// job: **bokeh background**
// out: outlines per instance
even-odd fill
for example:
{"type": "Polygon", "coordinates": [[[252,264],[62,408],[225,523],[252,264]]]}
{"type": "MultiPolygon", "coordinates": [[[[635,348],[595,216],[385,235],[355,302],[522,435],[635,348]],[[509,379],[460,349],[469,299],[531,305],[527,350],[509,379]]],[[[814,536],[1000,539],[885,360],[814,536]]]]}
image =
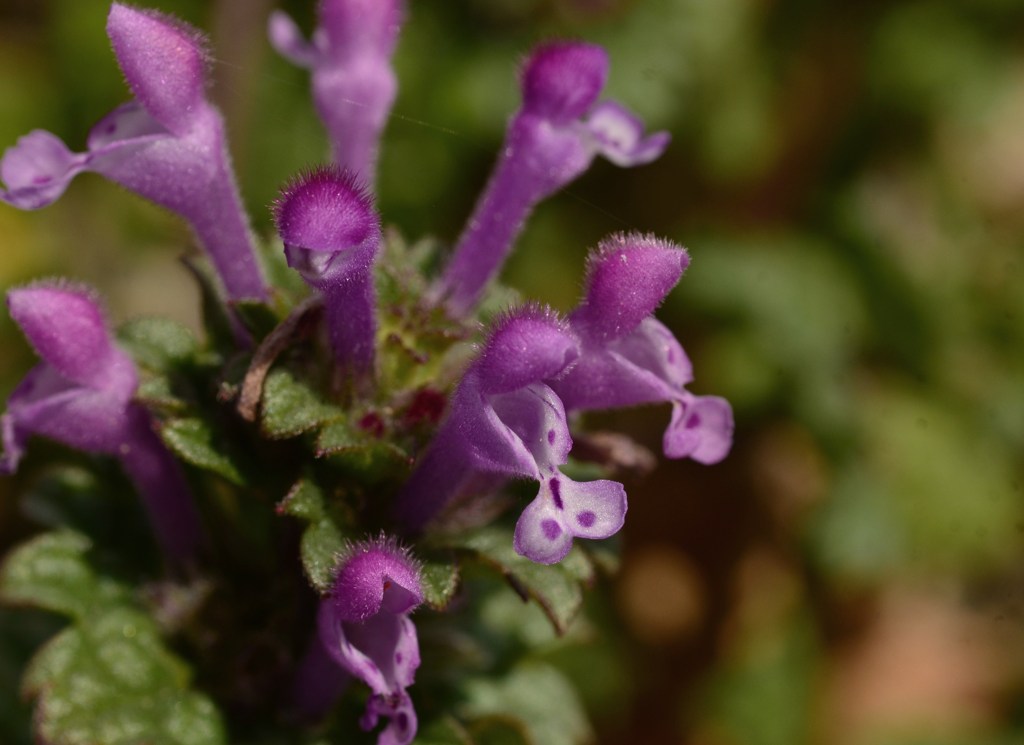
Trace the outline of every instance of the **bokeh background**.
{"type": "MultiPolygon", "coordinates": [[[[736,408],[734,453],[717,467],[663,461],[651,475],[629,477],[630,504],[620,577],[591,596],[588,621],[564,642],[545,640],[537,653],[560,664],[580,686],[600,742],[717,745],[997,744],[1024,741],[1024,4],[1019,0],[413,0],[396,59],[402,89],[382,149],[379,209],[407,236],[454,240],[493,162],[507,116],[517,106],[516,65],[540,39],[566,35],[606,44],[614,61],[607,91],[675,138],[664,158],[629,172],[603,163],[537,210],[505,272],[505,282],[564,310],[575,305],[586,250],[613,230],[649,230],[688,246],[693,265],[659,314],[691,353],[697,373],[696,392],[725,395],[736,408]]],[[[178,259],[190,238],[179,221],[97,177],[81,176],[58,203],[36,214],[0,208],[0,287],[59,273],[102,287],[115,321],[159,312],[198,328],[197,291],[178,259]]],[[[325,138],[309,104],[307,76],[274,56],[264,38],[270,0],[155,0],[149,3],[211,31],[216,58],[214,96],[227,115],[240,183],[256,229],[269,231],[269,204],[283,180],[325,157],[325,138]]],[[[3,0],[0,4],[0,147],[35,127],[50,129],[79,149],[91,124],[128,96],[104,35],[106,0],[3,0]]],[[[31,646],[54,627],[39,615],[0,608],[0,742],[25,743],[28,708],[17,699],[17,679],[31,646]]],[[[654,408],[596,416],[591,425],[622,430],[656,452],[669,411],[654,408]]],[[[34,359],[7,316],[0,318],[0,394],[7,395],[34,359]]],[[[0,481],[0,549],[33,530],[36,518],[21,509],[10,479],[0,481]]],[[[310,29],[313,0],[282,3],[310,29]]]]}

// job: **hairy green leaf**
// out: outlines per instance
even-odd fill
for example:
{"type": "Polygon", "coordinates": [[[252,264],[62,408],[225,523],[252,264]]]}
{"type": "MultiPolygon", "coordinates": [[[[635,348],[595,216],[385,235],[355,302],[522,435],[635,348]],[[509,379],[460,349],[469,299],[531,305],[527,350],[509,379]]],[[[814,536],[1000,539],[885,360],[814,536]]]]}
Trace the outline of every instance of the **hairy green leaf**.
{"type": "Polygon", "coordinates": [[[33,659],[23,683],[25,694],[37,697],[37,736],[54,745],[135,745],[142,742],[153,745],[215,745],[225,742],[223,727],[212,703],[205,697],[188,689],[188,671],[184,663],[163,648],[153,619],[127,606],[94,611],[55,637],[33,659]]]}
{"type": "Polygon", "coordinates": [[[451,556],[429,556],[423,560],[421,568],[421,576],[424,592],[424,598],[427,604],[435,610],[443,610],[452,599],[459,585],[460,576],[459,567],[451,556]]]}
{"type": "Polygon", "coordinates": [[[13,552],[0,572],[0,597],[5,601],[31,605],[70,616],[73,623],[47,642],[31,661],[22,683],[25,695],[36,698],[35,733],[38,740],[59,745],[222,745],[226,736],[217,710],[209,699],[189,689],[190,672],[186,664],[163,647],[156,621],[133,606],[130,589],[96,572],[86,558],[91,545],[87,538],[70,530],[41,535],[13,552]]]}
{"type": "Polygon", "coordinates": [[[589,559],[577,545],[561,563],[548,566],[535,563],[514,552],[512,530],[492,525],[459,538],[453,547],[471,551],[478,555],[483,561],[501,571],[514,589],[522,595],[537,601],[549,618],[558,634],[564,634],[582,606],[583,594],[580,580],[589,581],[593,574],[593,569],[589,559]]]}
{"type": "Polygon", "coordinates": [[[200,418],[188,417],[168,421],[162,427],[161,436],[170,449],[185,461],[199,468],[214,472],[237,485],[244,485],[245,481],[234,459],[223,446],[224,438],[219,438],[210,423],[200,418]]]}
{"type": "Polygon", "coordinates": [[[294,486],[279,507],[280,512],[301,519],[308,523],[301,540],[300,550],[303,567],[312,586],[322,594],[329,589],[336,567],[338,557],[350,537],[346,528],[350,521],[343,519],[339,509],[329,509],[322,490],[312,480],[304,479],[294,486]]]}
{"type": "Polygon", "coordinates": [[[270,438],[283,438],[292,437],[314,428],[328,421],[342,417],[344,413],[342,409],[326,401],[312,388],[306,383],[297,379],[292,371],[284,368],[275,368],[267,377],[263,387],[261,427],[264,433],[270,438]]]}
{"type": "Polygon", "coordinates": [[[198,343],[190,329],[169,319],[157,317],[146,317],[129,321],[120,327],[117,334],[119,340],[141,366],[157,372],[164,372],[192,358],[198,351],[198,343]]]}
{"type": "Polygon", "coordinates": [[[0,570],[0,600],[6,603],[36,607],[76,618],[85,618],[96,603],[112,602],[120,597],[120,590],[111,583],[98,579],[84,561],[84,554],[91,546],[89,539],[68,529],[58,532],[43,534],[20,546],[9,555],[0,570]]]}

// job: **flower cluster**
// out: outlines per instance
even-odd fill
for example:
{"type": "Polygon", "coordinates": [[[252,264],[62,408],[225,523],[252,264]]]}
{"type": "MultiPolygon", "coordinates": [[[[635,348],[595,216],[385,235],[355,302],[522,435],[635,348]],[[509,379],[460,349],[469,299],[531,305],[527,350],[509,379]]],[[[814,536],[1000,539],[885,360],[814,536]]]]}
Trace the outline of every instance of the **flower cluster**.
{"type": "MultiPolygon", "coordinates": [[[[414,544],[430,534],[452,507],[490,498],[511,478],[536,481],[537,493],[515,522],[514,551],[548,566],[566,558],[576,538],[604,540],[622,529],[628,505],[624,485],[611,480],[575,481],[565,473],[573,443],[571,412],[659,403],[673,406],[663,452],[709,464],[725,458],[731,443],[733,415],[726,400],[689,393],[693,367],[673,334],[652,315],[690,263],[687,251],[667,241],[633,233],[609,237],[590,256],[582,302],[567,317],[530,303],[511,308],[497,318],[453,389],[433,438],[421,441],[413,472],[394,497],[391,532],[414,544]]],[[[306,42],[291,19],[277,12],[269,20],[270,41],[285,57],[312,70],[313,99],[329,135],[334,163],[300,176],[283,189],[273,211],[287,264],[310,286],[323,312],[334,381],[349,379],[357,384],[333,392],[336,405],[408,398],[410,391],[381,390],[378,372],[379,334],[375,271],[385,241],[371,191],[378,143],[397,89],[390,61],[402,17],[401,4],[390,0],[322,0],[312,41],[306,42]]],[[[269,301],[276,292],[264,280],[230,166],[221,117],[204,95],[206,54],[198,32],[160,14],[114,3],[106,29],[134,99],[105,117],[88,136],[86,152],[75,154],[49,132],[32,131],[3,155],[1,200],[21,209],[38,209],[58,199],[76,173],[92,170],[185,218],[219,275],[226,301],[269,301]]],[[[159,542],[173,563],[201,564],[203,526],[181,467],[161,440],[158,418],[135,398],[139,379],[133,359],[114,343],[92,293],[61,281],[10,290],[9,310],[43,360],[12,395],[3,418],[3,470],[13,472],[31,434],[45,436],[81,450],[118,458],[143,498],[159,542]]],[[[609,69],[606,52],[590,43],[556,42],[535,49],[522,67],[522,107],[512,118],[493,174],[443,269],[415,302],[463,329],[471,321],[533,207],[581,175],[598,154],[623,167],[657,159],[669,142],[666,132],[645,136],[639,119],[616,102],[598,102],[609,69]]],[[[372,692],[361,724],[367,730],[388,719],[377,743],[410,743],[418,722],[408,691],[420,661],[416,630],[408,615],[425,599],[419,565],[394,537],[353,543],[338,556],[307,655],[295,672],[295,708],[311,719],[323,715],[351,677],[364,682],[372,692]]],[[[236,335],[236,354],[250,354],[246,332],[236,335]]]]}

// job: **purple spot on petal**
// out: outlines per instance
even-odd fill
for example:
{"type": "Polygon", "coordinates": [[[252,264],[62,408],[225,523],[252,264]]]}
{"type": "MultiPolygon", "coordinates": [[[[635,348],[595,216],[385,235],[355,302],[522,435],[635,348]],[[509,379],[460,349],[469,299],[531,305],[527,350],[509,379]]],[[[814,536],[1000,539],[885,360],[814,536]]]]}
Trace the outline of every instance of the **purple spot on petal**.
{"type": "Polygon", "coordinates": [[[685,427],[688,429],[693,429],[700,426],[702,420],[698,414],[694,413],[687,418],[685,427]]]}
{"type": "Polygon", "coordinates": [[[40,185],[48,183],[53,179],[49,176],[45,175],[41,175],[33,178],[31,182],[35,185],[40,185]]]}
{"type": "Polygon", "coordinates": [[[116,130],[116,125],[113,121],[105,127],[105,133],[109,135],[109,134],[113,134],[116,130]]]}
{"type": "Polygon", "coordinates": [[[549,480],[549,485],[555,505],[559,510],[563,509],[563,503],[560,494],[560,483],[556,477],[549,480]]]}
{"type": "Polygon", "coordinates": [[[396,653],[395,658],[396,665],[397,664],[401,664],[403,659],[403,657],[401,653],[396,653]]]}
{"type": "Polygon", "coordinates": [[[576,519],[581,526],[589,528],[596,522],[596,514],[591,511],[587,510],[576,514],[576,519]]]}
{"type": "Polygon", "coordinates": [[[554,445],[556,438],[556,433],[553,429],[548,431],[547,436],[548,441],[550,445],[554,445]]]}
{"type": "Polygon", "coordinates": [[[667,353],[667,362],[670,364],[674,364],[675,358],[674,350],[670,346],[667,353]]]}
{"type": "Polygon", "coordinates": [[[396,718],[396,724],[399,730],[405,730],[408,726],[408,717],[406,713],[400,712],[396,718]]]}
{"type": "Polygon", "coordinates": [[[562,534],[562,529],[556,521],[551,519],[546,519],[541,522],[541,527],[546,539],[553,540],[562,534]]]}

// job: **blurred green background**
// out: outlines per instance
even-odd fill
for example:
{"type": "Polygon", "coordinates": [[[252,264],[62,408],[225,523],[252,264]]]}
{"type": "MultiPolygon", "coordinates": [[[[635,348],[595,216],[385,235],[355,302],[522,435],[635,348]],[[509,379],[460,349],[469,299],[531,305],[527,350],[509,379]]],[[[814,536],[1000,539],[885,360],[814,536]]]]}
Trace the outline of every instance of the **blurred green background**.
{"type": "MultiPolygon", "coordinates": [[[[697,392],[724,395],[736,406],[734,453],[718,467],[666,461],[650,476],[632,479],[621,577],[593,597],[591,623],[572,653],[556,647],[549,653],[579,682],[601,742],[727,745],[1012,743],[1024,740],[1024,103],[1024,4],[1018,0],[412,0],[395,62],[402,87],[382,148],[379,205],[385,220],[413,239],[428,233],[453,242],[489,171],[508,116],[517,106],[516,65],[533,43],[553,35],[604,43],[613,57],[608,92],[674,138],[663,159],[628,172],[603,162],[537,210],[504,274],[505,282],[566,311],[576,303],[586,249],[613,230],[646,230],[687,245],[694,262],[660,313],[694,359],[697,392]]],[[[115,320],[159,312],[198,327],[197,292],[177,256],[188,249],[189,234],[178,220],[93,175],[79,178],[58,203],[39,213],[0,209],[0,287],[60,273],[99,285],[115,320]]],[[[309,100],[307,75],[274,56],[264,39],[270,0],[155,0],[149,3],[211,31],[216,59],[214,97],[225,111],[244,197],[258,231],[270,231],[268,205],[286,178],[325,157],[325,139],[309,100]]],[[[105,0],[4,0],[0,7],[0,147],[39,126],[81,149],[90,125],[128,96],[104,34],[105,0]]],[[[42,618],[0,609],[0,742],[23,736],[27,708],[13,700],[26,643],[51,628],[42,618]]],[[[623,430],[656,451],[669,411],[656,408],[593,416],[594,427],[623,430]]],[[[0,319],[0,394],[7,394],[34,359],[7,316],[0,319]]],[[[6,479],[0,483],[0,548],[33,530],[6,479]]],[[[281,4],[310,29],[312,0],[281,4]]]]}

